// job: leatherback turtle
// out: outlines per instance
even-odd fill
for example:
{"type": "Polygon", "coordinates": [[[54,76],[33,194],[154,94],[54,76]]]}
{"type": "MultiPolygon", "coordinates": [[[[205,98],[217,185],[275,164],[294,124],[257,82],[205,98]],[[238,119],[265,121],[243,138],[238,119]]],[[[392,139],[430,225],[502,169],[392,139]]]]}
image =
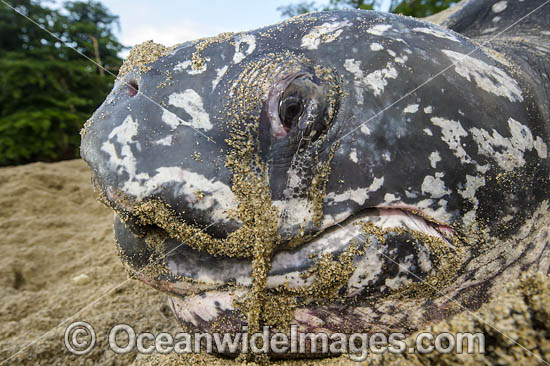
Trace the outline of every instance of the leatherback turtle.
{"type": "Polygon", "coordinates": [[[196,40],[168,48],[148,42],[133,49],[110,94],[83,129],[82,156],[88,164],[101,199],[115,211],[115,236],[120,255],[134,276],[170,294],[176,315],[187,329],[237,332],[247,324],[250,331],[266,324],[285,331],[291,323],[308,332],[410,332],[431,321],[480,306],[508,279],[528,270],[548,271],[550,266],[548,228],[545,223],[549,197],[550,85],[550,8],[540,0],[510,1],[474,0],[459,4],[432,22],[378,12],[347,10],[308,14],[252,31],[196,40]]]}

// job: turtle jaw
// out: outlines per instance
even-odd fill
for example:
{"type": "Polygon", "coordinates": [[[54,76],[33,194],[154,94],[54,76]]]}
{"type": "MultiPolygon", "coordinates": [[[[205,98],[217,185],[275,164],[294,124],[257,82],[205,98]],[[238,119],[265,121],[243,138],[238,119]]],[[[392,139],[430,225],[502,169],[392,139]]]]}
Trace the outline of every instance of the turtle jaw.
{"type": "MultiPolygon", "coordinates": [[[[354,263],[357,267],[368,266],[369,257],[378,266],[398,266],[409,254],[415,258],[421,254],[425,264],[417,263],[415,267],[424,267],[418,274],[420,278],[433,270],[430,257],[433,249],[428,241],[437,241],[447,252],[456,250],[452,229],[445,225],[438,224],[408,210],[402,209],[373,208],[365,210],[358,214],[334,225],[300,246],[292,249],[280,249],[273,254],[271,262],[271,270],[268,277],[268,287],[274,289],[283,286],[295,289],[307,286],[315,280],[308,272],[318,264],[318,259],[324,255],[329,255],[335,259],[355,245],[363,251],[355,255],[354,263]]],[[[139,279],[164,291],[179,295],[230,287],[247,289],[252,283],[252,274],[251,259],[211,255],[204,251],[198,250],[170,236],[157,225],[141,226],[130,219],[124,222],[117,216],[115,222],[115,235],[120,257],[126,263],[139,279]]],[[[360,287],[347,284],[348,296],[355,296],[370,284],[360,280],[360,287]]],[[[358,278],[366,275],[357,268],[352,277],[358,278]]],[[[382,283],[370,274],[371,284],[382,283]]],[[[375,272],[384,278],[384,271],[377,267],[375,272]]]]}
{"type": "MultiPolygon", "coordinates": [[[[317,325],[319,317],[324,321],[330,317],[342,320],[324,326],[331,332],[347,331],[347,326],[351,323],[358,325],[355,331],[362,332],[366,329],[390,329],[403,332],[402,323],[386,324],[380,319],[366,314],[375,314],[374,308],[390,303],[399,319],[411,304],[392,303],[392,296],[415,286],[439,274],[438,250],[453,254],[457,251],[452,233],[448,227],[434,222],[408,209],[398,208],[373,208],[365,210],[334,225],[302,245],[292,249],[280,249],[273,254],[267,282],[267,295],[278,299],[293,299],[294,307],[289,310],[294,324],[298,324],[302,330],[325,331],[317,325]],[[333,273],[331,267],[350,271],[341,281],[330,284],[320,292],[315,286],[328,280],[322,273],[333,273]],[[347,255],[351,260],[346,268],[340,264],[347,255]],[[434,241],[440,246],[434,248],[434,241]]],[[[119,254],[135,278],[169,295],[171,306],[177,319],[186,329],[203,332],[239,332],[248,325],[246,313],[240,305],[246,302],[252,283],[252,267],[250,259],[215,256],[192,247],[171,237],[157,226],[134,226],[115,217],[115,235],[119,254]]]]}

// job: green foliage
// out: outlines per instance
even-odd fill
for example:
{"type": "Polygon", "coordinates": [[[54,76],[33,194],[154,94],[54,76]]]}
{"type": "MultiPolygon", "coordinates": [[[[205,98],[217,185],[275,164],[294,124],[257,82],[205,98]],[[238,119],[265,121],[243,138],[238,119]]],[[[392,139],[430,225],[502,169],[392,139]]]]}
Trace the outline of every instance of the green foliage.
{"type": "Polygon", "coordinates": [[[448,8],[452,5],[457,3],[459,1],[453,0],[404,0],[400,2],[396,2],[395,6],[392,7],[392,12],[394,13],[416,17],[426,17],[437,13],[448,8]]]}
{"type": "Polygon", "coordinates": [[[292,17],[298,15],[304,14],[310,12],[320,10],[316,6],[314,0],[309,2],[302,2],[295,4],[290,4],[286,6],[281,6],[276,9],[280,12],[283,17],[292,17]]]}
{"type": "MultiPolygon", "coordinates": [[[[295,4],[284,6],[278,8],[282,16],[289,17],[315,11],[319,11],[336,10],[350,8],[368,10],[379,9],[382,3],[382,0],[330,0],[328,6],[322,7],[317,6],[314,1],[306,2],[302,2],[295,4]]],[[[393,13],[417,17],[427,17],[445,9],[458,2],[457,0],[391,0],[390,11],[393,13]]]]}
{"type": "MultiPolygon", "coordinates": [[[[78,157],[78,148],[80,143],[79,130],[92,113],[101,103],[111,88],[115,77],[107,73],[103,74],[98,67],[22,16],[0,3],[0,165],[19,164],[38,160],[53,161],[78,157]]],[[[61,10],[51,9],[34,0],[13,0],[9,3],[94,61],[97,57],[92,38],[97,39],[97,48],[102,65],[115,74],[123,61],[116,55],[124,48],[113,35],[113,26],[117,24],[117,17],[110,14],[106,8],[96,1],[76,2],[66,2],[61,10]]]]}

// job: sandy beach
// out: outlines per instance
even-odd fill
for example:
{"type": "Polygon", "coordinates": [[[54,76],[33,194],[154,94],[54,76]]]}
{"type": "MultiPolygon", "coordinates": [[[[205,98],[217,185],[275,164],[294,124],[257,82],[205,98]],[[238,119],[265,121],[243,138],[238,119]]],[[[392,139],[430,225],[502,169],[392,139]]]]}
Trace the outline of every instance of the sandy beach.
{"type": "Polygon", "coordinates": [[[107,350],[105,336],[115,323],[128,323],[137,328],[168,331],[176,327],[172,315],[166,305],[166,296],[136,281],[129,281],[121,263],[116,255],[112,234],[112,213],[97,201],[91,188],[89,171],[83,161],[75,160],[51,164],[39,163],[0,169],[0,226],[2,255],[0,259],[1,282],[0,293],[2,298],[0,314],[0,358],[4,360],[38,338],[36,343],[17,354],[8,364],[33,365],[75,364],[82,365],[127,365],[135,358],[135,354],[119,355],[107,350]],[[64,328],[76,319],[91,323],[98,335],[98,345],[93,352],[83,358],[72,355],[63,346],[64,328]],[[63,321],[67,321],[54,332],[43,335],[63,321]],[[75,314],[74,318],[66,319],[75,314]]]}

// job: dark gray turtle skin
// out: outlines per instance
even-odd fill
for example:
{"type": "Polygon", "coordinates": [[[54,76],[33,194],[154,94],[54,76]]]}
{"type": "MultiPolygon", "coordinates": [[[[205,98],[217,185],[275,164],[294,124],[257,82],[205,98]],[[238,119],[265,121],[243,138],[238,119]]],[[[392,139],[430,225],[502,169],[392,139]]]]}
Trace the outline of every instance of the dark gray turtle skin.
{"type": "Polygon", "coordinates": [[[308,332],[411,332],[428,323],[483,304],[509,280],[526,271],[549,271],[550,263],[547,215],[550,186],[549,56],[550,6],[544,6],[514,27],[505,29],[541,5],[543,1],[473,1],[462,3],[437,20],[441,26],[426,21],[377,12],[349,10],[308,14],[257,30],[188,42],[170,49],[149,43],[134,50],[108,98],[84,128],[81,150],[102,200],[115,210],[115,237],[122,260],[136,277],[172,295],[174,311],[187,330],[238,331],[252,319],[285,331],[291,323],[308,332]],[[253,303],[250,294],[262,290],[262,301],[253,303]]]}

